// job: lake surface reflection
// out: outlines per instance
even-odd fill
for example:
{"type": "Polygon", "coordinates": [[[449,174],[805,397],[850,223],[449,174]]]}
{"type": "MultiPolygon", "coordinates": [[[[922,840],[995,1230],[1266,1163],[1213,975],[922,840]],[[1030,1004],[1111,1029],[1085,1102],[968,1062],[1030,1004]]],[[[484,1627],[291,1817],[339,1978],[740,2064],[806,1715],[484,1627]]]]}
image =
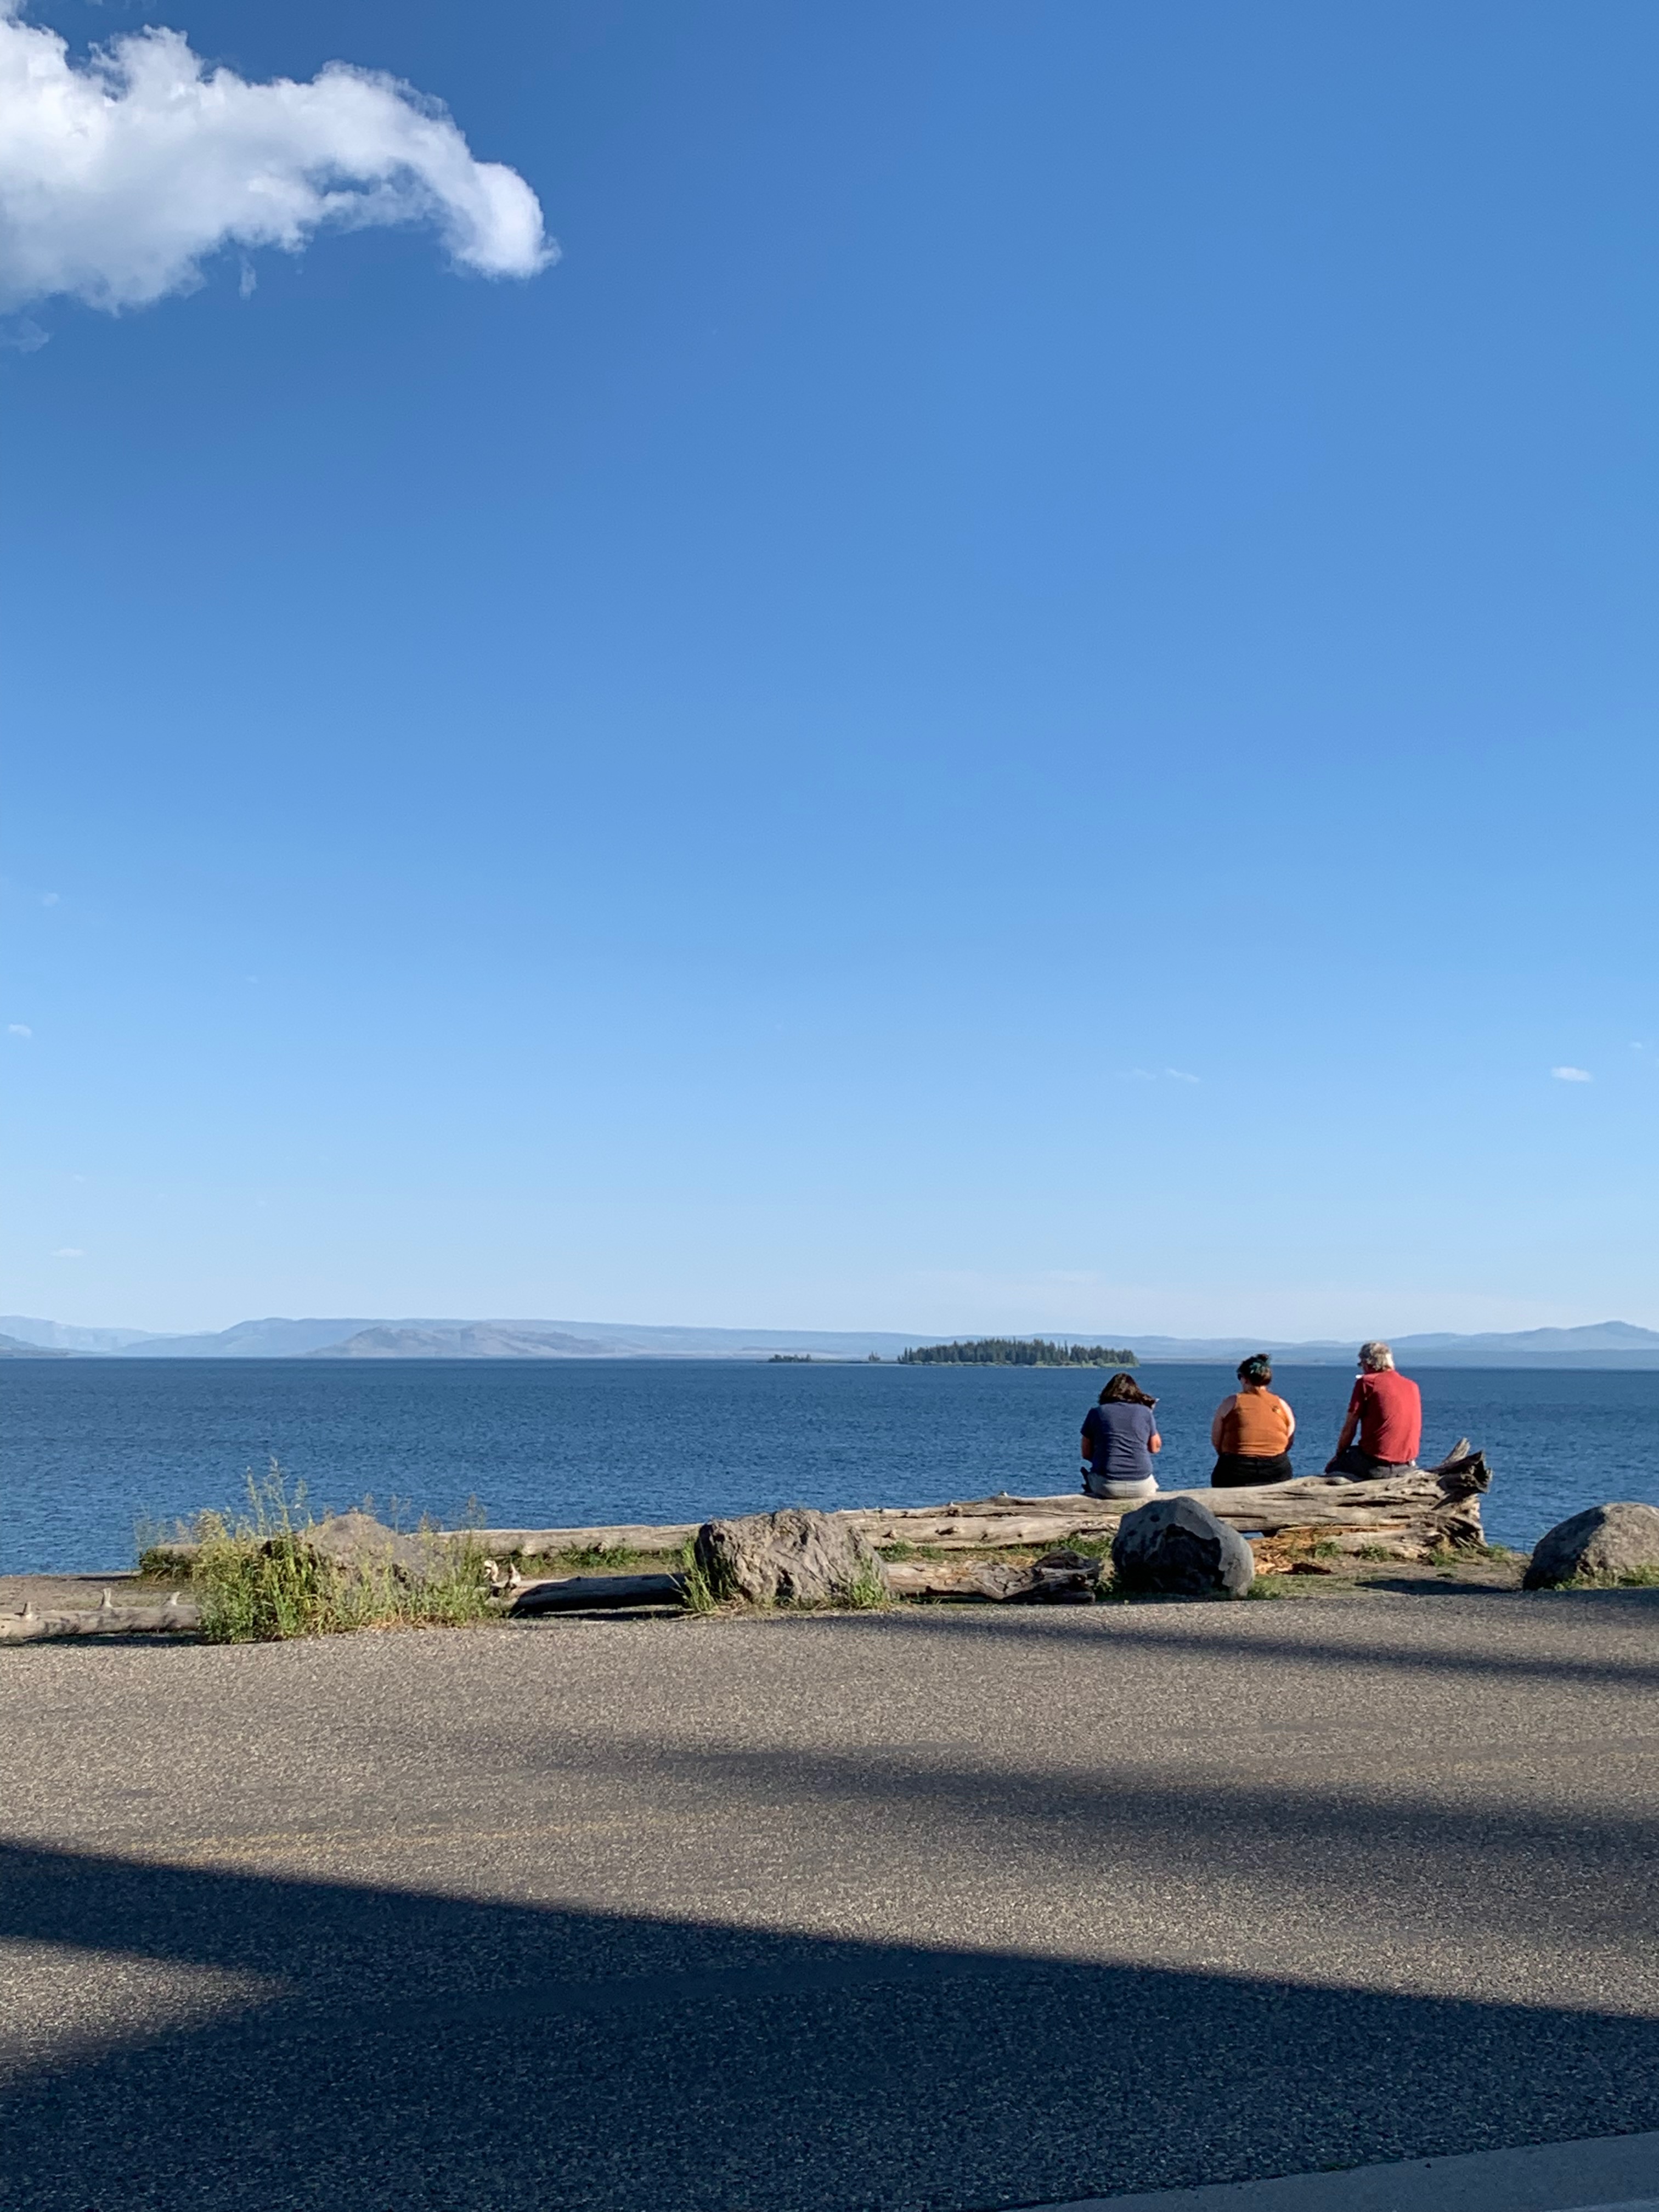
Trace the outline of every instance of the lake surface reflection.
{"type": "MultiPolygon", "coordinates": [[[[474,1497],[497,1527],[684,1520],[778,1504],[921,1504],[993,1493],[1066,1491],[1077,1483],[1076,1432],[1104,1376],[1087,1371],[647,1360],[519,1362],[19,1361],[0,1362],[4,1453],[0,1506],[0,1571],[111,1570],[132,1564],[134,1522],[239,1503],[245,1474],[275,1458],[322,1504],[399,1500],[407,1520],[426,1510],[452,1523],[474,1497]]],[[[1461,1434],[1486,1448],[1497,1475],[1485,1515],[1491,1540],[1527,1548],[1547,1526],[1584,1505],[1617,1498],[1659,1503],[1659,1371],[1424,1370],[1425,1460],[1438,1458],[1461,1434]]],[[[1207,1480],[1209,1416],[1231,1380],[1223,1366],[1163,1365],[1141,1370],[1141,1382],[1158,1397],[1167,1488],[1207,1480]]],[[[1298,1414],[1297,1471],[1317,1472],[1333,1447],[1352,1376],[1347,1369],[1283,1367],[1275,1383],[1298,1414]]]]}

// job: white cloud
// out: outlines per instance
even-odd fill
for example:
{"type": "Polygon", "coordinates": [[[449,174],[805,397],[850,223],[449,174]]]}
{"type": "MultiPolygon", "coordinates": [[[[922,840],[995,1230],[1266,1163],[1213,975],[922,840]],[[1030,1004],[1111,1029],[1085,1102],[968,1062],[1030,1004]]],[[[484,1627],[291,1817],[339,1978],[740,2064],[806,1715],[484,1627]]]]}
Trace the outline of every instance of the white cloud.
{"type": "Polygon", "coordinates": [[[1200,1079],[1197,1075],[1172,1067],[1167,1067],[1164,1072],[1166,1077],[1187,1084],[1198,1084],[1200,1079]]]}
{"type": "Polygon", "coordinates": [[[459,265],[491,276],[530,276],[556,257],[533,191],[512,168],[476,159],[442,106],[386,76],[332,63],[309,82],[248,82],[225,68],[208,68],[179,32],[156,27],[118,38],[83,64],[71,59],[59,34],[18,21],[19,0],[0,0],[0,306],[11,310],[61,294],[111,310],[144,305],[199,283],[202,260],[225,245],[300,251],[319,228],[431,222],[459,265]]]}
{"type": "Polygon", "coordinates": [[[31,1039],[33,1034],[31,1026],[20,1023],[8,1024],[7,1033],[10,1036],[24,1039],[31,1039]]]}
{"type": "Polygon", "coordinates": [[[1595,1079],[1589,1072],[1571,1066],[1558,1066],[1552,1067],[1550,1073],[1555,1079],[1570,1083],[1590,1083],[1595,1079]]]}
{"type": "Polygon", "coordinates": [[[84,1251],[79,1248],[64,1247],[55,1249],[51,1256],[59,1259],[70,1260],[77,1260],[85,1256],[84,1251]]]}

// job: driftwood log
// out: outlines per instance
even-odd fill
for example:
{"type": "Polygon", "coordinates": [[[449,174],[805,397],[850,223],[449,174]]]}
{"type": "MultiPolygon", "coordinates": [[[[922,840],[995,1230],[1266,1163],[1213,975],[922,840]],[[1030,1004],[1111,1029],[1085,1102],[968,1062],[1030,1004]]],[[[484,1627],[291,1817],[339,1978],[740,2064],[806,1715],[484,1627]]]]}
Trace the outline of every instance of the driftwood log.
{"type": "Polygon", "coordinates": [[[684,1577],[671,1571],[572,1576],[526,1580],[516,1585],[501,1584],[498,1594],[506,1600],[511,1618],[603,1608],[649,1607],[679,1607],[684,1595],[684,1577]]]}
{"type": "MultiPolygon", "coordinates": [[[[1132,1504],[1073,1492],[1019,1497],[1007,1494],[927,1507],[848,1509],[831,1516],[856,1528],[884,1554],[885,1579],[895,1595],[1042,1602],[1081,1595],[1094,1571],[1057,1562],[918,1559],[906,1553],[964,1553],[1041,1547],[1052,1552],[1071,1536],[1109,1538],[1132,1504]]],[[[1198,1498],[1228,1525],[1251,1536],[1291,1540],[1301,1531],[1350,1554],[1365,1552],[1413,1561],[1483,1543],[1480,1502],[1492,1479],[1483,1454],[1462,1441],[1439,1466],[1359,1481],[1316,1474],[1265,1487],[1161,1492],[1198,1498]]],[[[611,1524],[604,1526],[466,1532],[488,1553],[496,1595],[514,1615],[677,1604],[684,1595],[683,1578],[672,1571],[531,1577],[493,1565],[584,1551],[626,1550],[644,1558],[680,1558],[697,1524],[611,1524]]],[[[107,1611],[100,1615],[0,1616],[0,1640],[116,1631],[107,1611]]],[[[194,1626],[175,1608],[124,1608],[120,1630],[194,1626]]],[[[182,1542],[168,1550],[186,1567],[196,1547],[182,1542]]]]}
{"type": "MultiPolygon", "coordinates": [[[[1468,1548],[1484,1541],[1479,1501],[1492,1479],[1483,1454],[1462,1441],[1440,1465],[1363,1481],[1316,1474],[1258,1488],[1160,1492],[1195,1497],[1223,1521],[1243,1533],[1271,1536],[1294,1530],[1314,1530],[1346,1552],[1377,1547],[1403,1559],[1423,1559],[1436,1550],[1468,1548]]],[[[950,1551],[978,1551],[1035,1545],[1056,1546],[1068,1534],[1109,1536],[1133,1502],[1104,1501],[1076,1492],[1019,1498],[1005,1492],[991,1498],[920,1508],[848,1509],[832,1517],[849,1522],[882,1549],[899,1544],[950,1551]]],[[[588,1547],[623,1547],[644,1555],[678,1553],[696,1527],[629,1524],[607,1528],[481,1531],[477,1540],[492,1553],[532,1557],[588,1547]]]]}
{"type": "MultiPolygon", "coordinates": [[[[1479,1500],[1492,1480],[1483,1455],[1463,1446],[1439,1467],[1358,1482],[1320,1474],[1262,1487],[1159,1492],[1163,1496],[1189,1495],[1201,1501],[1218,1518],[1244,1533],[1271,1535],[1291,1529],[1328,1530],[1346,1548],[1358,1549],[1372,1541],[1409,1544],[1420,1553],[1483,1542],[1479,1500]]],[[[945,1550],[1051,1542],[1059,1532],[1109,1535],[1132,1504],[1074,1495],[1019,1498],[1002,1496],[928,1509],[882,1509],[850,1516],[878,1546],[901,1541],[945,1550]]]]}
{"type": "Polygon", "coordinates": [[[0,1614],[0,1642],[21,1642],[92,1635],[106,1636],[195,1631],[199,1623],[199,1607],[195,1602],[175,1596],[159,1605],[137,1606],[107,1602],[97,1607],[64,1608],[37,1611],[28,1604],[19,1613],[0,1614]]]}
{"type": "Polygon", "coordinates": [[[470,1533],[486,1553],[507,1556],[552,1558],[567,1553],[603,1550],[624,1550],[643,1554],[678,1553],[696,1536],[699,1523],[682,1524],[611,1524],[585,1527],[485,1529],[470,1533]]]}
{"type": "Polygon", "coordinates": [[[889,1589],[896,1596],[1018,1603],[1092,1603],[1104,1567],[1102,1559],[1062,1548],[1030,1563],[975,1559],[887,1563],[884,1571],[889,1589]]]}

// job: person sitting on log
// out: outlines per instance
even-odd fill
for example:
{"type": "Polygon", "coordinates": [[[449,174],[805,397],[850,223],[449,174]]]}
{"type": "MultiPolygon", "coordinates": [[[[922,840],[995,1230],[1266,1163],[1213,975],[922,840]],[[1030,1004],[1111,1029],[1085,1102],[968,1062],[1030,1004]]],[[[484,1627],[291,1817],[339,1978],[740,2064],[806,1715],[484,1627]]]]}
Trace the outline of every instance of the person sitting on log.
{"type": "Polygon", "coordinates": [[[1082,1429],[1083,1487],[1087,1495],[1103,1498],[1138,1499],[1153,1496],[1158,1487],[1152,1458],[1163,1446],[1152,1412],[1157,1401],[1144,1392],[1127,1373],[1115,1374],[1100,1393],[1098,1402],[1085,1415],[1082,1429]]]}
{"type": "Polygon", "coordinates": [[[1271,1391],[1273,1371],[1267,1353],[1248,1357],[1236,1370],[1241,1389],[1223,1400],[1212,1421],[1211,1443],[1218,1455],[1211,1478],[1212,1487],[1249,1487],[1291,1480],[1294,1471],[1288,1450],[1297,1426],[1290,1405],[1271,1391]]]}
{"type": "Polygon", "coordinates": [[[1415,1468],[1421,1435],[1421,1399],[1418,1384],[1396,1371],[1393,1352],[1388,1343],[1371,1340],[1359,1347],[1358,1372],[1334,1457],[1324,1472],[1362,1480],[1415,1468]]]}

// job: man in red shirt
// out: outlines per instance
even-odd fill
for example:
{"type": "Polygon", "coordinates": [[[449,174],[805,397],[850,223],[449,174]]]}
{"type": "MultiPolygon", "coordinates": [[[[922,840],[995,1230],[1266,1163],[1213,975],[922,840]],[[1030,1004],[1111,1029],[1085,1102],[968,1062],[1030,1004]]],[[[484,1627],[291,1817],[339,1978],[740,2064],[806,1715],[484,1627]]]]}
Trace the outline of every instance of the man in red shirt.
{"type": "Polygon", "coordinates": [[[1396,1371],[1392,1350],[1385,1341],[1371,1340],[1360,1346],[1358,1371],[1335,1454],[1324,1472],[1362,1480],[1415,1467],[1421,1436],[1421,1401],[1418,1384],[1396,1371]]]}

